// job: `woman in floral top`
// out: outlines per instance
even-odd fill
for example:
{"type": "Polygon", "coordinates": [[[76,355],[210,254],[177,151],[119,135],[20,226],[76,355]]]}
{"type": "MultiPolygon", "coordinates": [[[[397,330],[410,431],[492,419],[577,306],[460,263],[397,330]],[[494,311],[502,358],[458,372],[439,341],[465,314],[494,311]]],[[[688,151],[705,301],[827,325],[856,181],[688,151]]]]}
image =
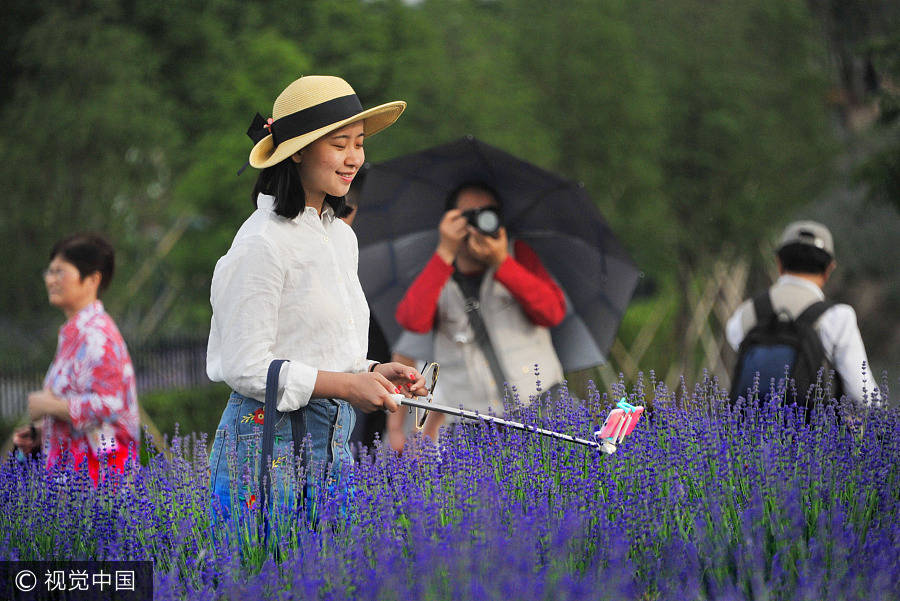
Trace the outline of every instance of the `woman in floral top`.
{"type": "MultiPolygon", "coordinates": [[[[50,254],[50,264],[44,275],[50,303],[63,311],[67,318],[59,333],[56,354],[44,381],[43,389],[28,394],[28,407],[31,420],[43,419],[43,448],[49,467],[63,460],[71,460],[77,468],[85,460],[92,479],[97,483],[102,461],[121,472],[129,457],[137,457],[139,438],[139,418],[134,371],[128,351],[117,326],[105,311],[99,296],[108,286],[114,271],[114,251],[108,242],[98,235],[77,234],[57,242],[50,254]]],[[[34,439],[36,430],[29,427],[16,432],[14,442],[27,454],[39,442],[34,439]]]]}

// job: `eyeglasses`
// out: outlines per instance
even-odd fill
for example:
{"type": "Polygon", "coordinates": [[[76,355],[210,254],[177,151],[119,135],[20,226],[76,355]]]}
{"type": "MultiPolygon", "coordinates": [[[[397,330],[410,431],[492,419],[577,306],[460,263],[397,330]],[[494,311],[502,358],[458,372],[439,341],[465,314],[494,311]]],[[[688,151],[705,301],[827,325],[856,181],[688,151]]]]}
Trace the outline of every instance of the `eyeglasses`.
{"type": "Polygon", "coordinates": [[[44,278],[63,279],[65,278],[68,272],[64,269],[60,268],[48,268],[43,271],[42,274],[44,278]]]}
{"type": "MultiPolygon", "coordinates": [[[[433,401],[433,394],[437,381],[439,373],[439,364],[435,362],[430,362],[421,373],[425,380],[425,385],[428,390],[427,399],[429,403],[433,401]]],[[[416,409],[416,427],[419,431],[423,428],[428,414],[428,410],[417,408],[416,409]]]]}

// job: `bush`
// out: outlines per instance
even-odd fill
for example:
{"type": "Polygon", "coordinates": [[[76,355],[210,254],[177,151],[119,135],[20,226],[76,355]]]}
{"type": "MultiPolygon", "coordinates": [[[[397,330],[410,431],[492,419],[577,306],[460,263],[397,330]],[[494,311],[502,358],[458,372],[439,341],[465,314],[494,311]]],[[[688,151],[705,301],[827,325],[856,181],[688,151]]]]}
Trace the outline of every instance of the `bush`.
{"type": "Polygon", "coordinates": [[[177,427],[179,433],[205,433],[211,441],[231,391],[227,384],[217,383],[204,387],[191,389],[158,391],[141,394],[139,400],[141,406],[161,433],[169,437],[174,436],[177,427]]]}

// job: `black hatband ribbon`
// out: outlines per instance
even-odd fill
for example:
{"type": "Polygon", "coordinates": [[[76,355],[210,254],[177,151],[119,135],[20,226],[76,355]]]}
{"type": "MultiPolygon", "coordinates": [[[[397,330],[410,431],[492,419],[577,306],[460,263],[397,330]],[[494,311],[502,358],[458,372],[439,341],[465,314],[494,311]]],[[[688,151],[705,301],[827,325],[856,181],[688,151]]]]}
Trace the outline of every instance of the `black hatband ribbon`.
{"type": "MultiPolygon", "coordinates": [[[[256,144],[271,133],[273,146],[277,147],[279,143],[310,132],[326,126],[352,117],[362,112],[362,106],[356,94],[351,94],[324,102],[283,117],[270,123],[257,112],[246,133],[256,144]]],[[[247,166],[249,162],[238,171],[239,176],[247,166]]]]}
{"type": "Polygon", "coordinates": [[[330,100],[277,119],[270,126],[274,146],[278,146],[282,142],[349,118],[362,112],[362,106],[356,94],[352,94],[330,100]]]}

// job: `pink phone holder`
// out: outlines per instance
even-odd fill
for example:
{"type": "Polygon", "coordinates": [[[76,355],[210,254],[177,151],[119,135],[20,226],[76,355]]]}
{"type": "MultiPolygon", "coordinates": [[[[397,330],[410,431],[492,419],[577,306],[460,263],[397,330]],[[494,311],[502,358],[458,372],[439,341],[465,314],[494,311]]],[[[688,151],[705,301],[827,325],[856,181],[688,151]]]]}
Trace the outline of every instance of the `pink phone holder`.
{"type": "Polygon", "coordinates": [[[620,444],[634,429],[644,410],[644,406],[635,406],[628,403],[623,398],[609,414],[603,425],[594,435],[609,452],[615,452],[615,445],[620,444]]]}

